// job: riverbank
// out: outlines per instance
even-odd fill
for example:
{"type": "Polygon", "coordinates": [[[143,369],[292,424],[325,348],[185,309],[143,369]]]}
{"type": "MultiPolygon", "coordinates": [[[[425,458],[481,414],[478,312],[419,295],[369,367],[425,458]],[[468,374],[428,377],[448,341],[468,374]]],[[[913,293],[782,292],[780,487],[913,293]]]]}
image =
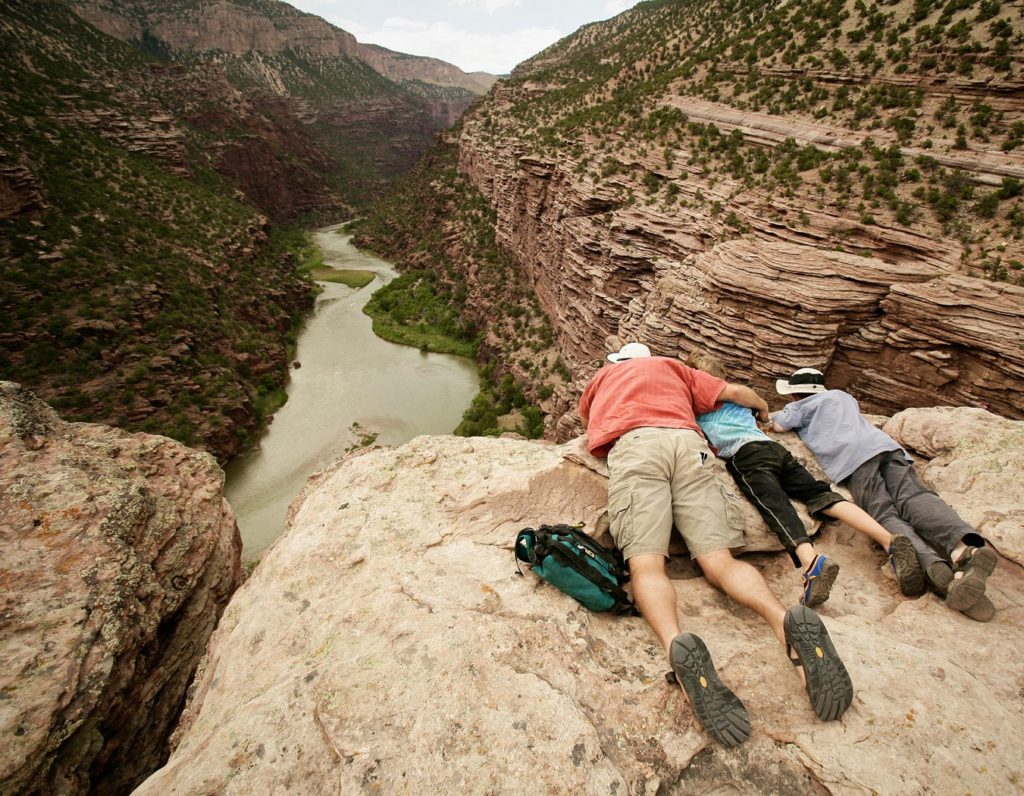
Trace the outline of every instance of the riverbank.
{"type": "Polygon", "coordinates": [[[251,561],[283,532],[288,503],[300,492],[308,477],[355,448],[375,442],[386,445],[399,445],[421,434],[451,434],[479,389],[476,364],[467,358],[425,352],[383,340],[374,334],[371,321],[362,311],[373,292],[398,277],[390,263],[353,247],[348,234],[338,234],[336,225],[312,233],[325,265],[344,270],[359,270],[373,273],[373,281],[359,289],[336,283],[321,282],[315,308],[299,332],[293,370],[287,388],[288,399],[253,449],[228,464],[226,494],[237,516],[244,543],[243,558],[251,561]]]}

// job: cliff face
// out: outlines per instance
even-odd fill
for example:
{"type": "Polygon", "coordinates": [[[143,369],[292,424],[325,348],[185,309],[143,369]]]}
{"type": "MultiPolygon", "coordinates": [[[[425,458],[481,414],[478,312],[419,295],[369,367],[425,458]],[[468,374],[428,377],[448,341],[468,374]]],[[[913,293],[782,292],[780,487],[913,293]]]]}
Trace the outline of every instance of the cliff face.
{"type": "MultiPolygon", "coordinates": [[[[752,717],[753,737],[737,750],[722,750],[698,727],[679,689],[666,683],[664,653],[642,619],[594,614],[529,573],[517,576],[512,549],[516,531],[529,524],[584,521],[591,532],[602,530],[607,481],[577,443],[556,446],[505,439],[421,437],[399,448],[366,451],[313,476],[289,510],[288,529],[231,602],[213,638],[167,764],[144,783],[137,793],[202,792],[240,794],[288,789],[309,794],[374,791],[401,793],[742,793],[892,792],[895,783],[914,792],[947,791],[951,783],[972,793],[1013,791],[1021,773],[1017,743],[1024,721],[1013,703],[1024,636],[1022,608],[1024,533],[1020,520],[1021,424],[977,410],[907,410],[886,426],[907,446],[920,443],[937,458],[924,469],[946,499],[989,534],[1004,557],[988,584],[997,617],[986,626],[952,612],[936,597],[902,598],[882,553],[845,526],[827,526],[815,545],[843,566],[822,616],[855,684],[854,707],[837,723],[817,722],[784,651],[760,620],[711,589],[686,559],[672,558],[669,570],[686,629],[704,637],[725,682],[743,699],[752,717]]],[[[786,555],[761,553],[752,558],[785,604],[796,603],[800,580],[786,555]]],[[[732,494],[730,519],[746,530],[751,549],[777,549],[746,500],[732,494]]],[[[722,467],[722,485],[734,488],[722,467]]]]}
{"type": "Polygon", "coordinates": [[[0,550],[0,612],[2,616],[0,690],[0,792],[27,794],[125,793],[167,758],[167,736],[178,717],[187,688],[218,617],[239,582],[241,542],[231,510],[223,498],[223,474],[212,458],[161,437],[127,433],[104,426],[66,423],[29,392],[10,382],[0,382],[0,518],[4,542],[0,550]]]}
{"type": "Polygon", "coordinates": [[[327,23],[317,16],[300,11],[284,3],[268,2],[242,4],[228,0],[198,3],[169,2],[165,0],[140,0],[128,3],[105,0],[76,0],[73,4],[77,13],[99,29],[124,41],[143,41],[146,36],[162,41],[172,50],[199,52],[209,50],[218,50],[238,57],[254,51],[274,55],[293,49],[328,57],[358,55],[358,45],[354,36],[327,23]]]}
{"type": "Polygon", "coordinates": [[[232,0],[196,4],[177,0],[134,0],[128,3],[105,0],[76,0],[71,4],[82,18],[108,34],[189,69],[191,79],[201,64],[203,79],[196,84],[179,84],[178,105],[195,109],[188,120],[204,129],[219,132],[224,128],[210,125],[220,110],[209,107],[210,68],[232,87],[235,97],[226,104],[249,106],[228,110],[229,128],[235,132],[217,167],[242,189],[251,201],[274,218],[315,217],[334,220],[353,211],[347,204],[361,206],[379,194],[391,179],[407,170],[429,145],[436,131],[449,125],[490,85],[485,78],[466,74],[450,64],[359,44],[351,34],[281,2],[242,3],[232,0]],[[376,124],[367,128],[358,121],[368,117],[376,124]],[[252,175],[267,174],[265,183],[252,175]]]}
{"type": "MultiPolygon", "coordinates": [[[[770,391],[775,379],[805,365],[823,369],[832,385],[848,388],[873,412],[941,402],[982,406],[1009,417],[1024,417],[1024,289],[1020,285],[1024,259],[1024,121],[1022,40],[1013,9],[984,4],[888,3],[880,7],[837,1],[809,4],[644,3],[608,22],[590,25],[519,67],[465,118],[458,140],[460,170],[496,211],[495,236],[539,299],[573,379],[546,401],[550,433],[561,440],[579,431],[570,409],[604,353],[633,338],[647,341],[658,354],[676,356],[702,345],[721,356],[733,377],[770,391]]],[[[503,357],[502,368],[536,385],[536,358],[503,357]]],[[[482,314],[501,315],[502,305],[470,294],[482,314]]]]}
{"type": "Polygon", "coordinates": [[[432,116],[445,127],[452,126],[480,96],[486,94],[498,78],[485,72],[466,73],[446,62],[436,59],[399,53],[376,45],[358,44],[358,56],[378,72],[424,100],[431,109],[432,116]]]}

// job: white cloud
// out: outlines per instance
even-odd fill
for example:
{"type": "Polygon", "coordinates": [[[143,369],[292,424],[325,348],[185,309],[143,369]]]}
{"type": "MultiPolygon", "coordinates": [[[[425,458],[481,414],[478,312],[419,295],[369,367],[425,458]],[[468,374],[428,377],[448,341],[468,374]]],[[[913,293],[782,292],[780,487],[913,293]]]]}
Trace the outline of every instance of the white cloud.
{"type": "Polygon", "coordinates": [[[329,21],[356,36],[361,43],[375,44],[400,52],[437,58],[456,65],[467,72],[482,71],[498,74],[507,73],[517,64],[542,50],[563,36],[557,29],[532,27],[500,33],[480,33],[457,28],[447,21],[427,22],[401,17],[389,17],[378,26],[370,28],[350,20],[326,16],[329,21]]]}
{"type": "MultiPolygon", "coordinates": [[[[416,32],[430,30],[431,24],[423,21],[410,19],[398,16],[393,16],[385,19],[382,24],[382,29],[387,30],[416,32]]],[[[435,25],[440,23],[434,23],[435,25]]]]}
{"type": "Polygon", "coordinates": [[[522,0],[448,0],[449,5],[460,7],[480,7],[486,10],[490,15],[503,8],[518,6],[522,4],[522,0]]]}

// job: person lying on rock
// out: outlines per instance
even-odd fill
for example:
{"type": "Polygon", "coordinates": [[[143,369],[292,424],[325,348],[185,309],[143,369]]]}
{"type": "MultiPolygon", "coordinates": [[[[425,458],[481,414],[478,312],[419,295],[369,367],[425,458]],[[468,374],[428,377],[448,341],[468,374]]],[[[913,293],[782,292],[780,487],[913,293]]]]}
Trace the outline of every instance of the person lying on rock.
{"type": "MultiPolygon", "coordinates": [[[[753,412],[726,400],[712,411],[698,416],[697,422],[717,456],[725,460],[727,469],[744,495],[751,501],[771,530],[778,536],[796,567],[803,567],[801,603],[813,608],[827,600],[840,567],[835,561],[817,553],[804,525],[789,498],[802,500],[812,515],[823,515],[838,519],[867,536],[888,551],[897,579],[901,585],[919,583],[923,576],[917,555],[910,538],[892,534],[862,509],[833,490],[830,483],[815,479],[787,449],[761,431],[753,412]]],[[[687,365],[722,379],[726,376],[724,367],[716,357],[700,349],[693,349],[685,360],[687,365]]]]}
{"type": "Polygon", "coordinates": [[[628,563],[636,605],[664,648],[675,675],[703,728],[724,746],[737,746],[750,736],[750,723],[744,704],[719,678],[706,645],[696,634],[680,631],[676,591],[665,570],[672,524],[679,529],[693,560],[700,566],[708,582],[762,617],[799,668],[814,710],[822,720],[838,719],[852,703],[852,681],[818,615],[803,604],[785,610],[756,568],[732,557],[731,549],[744,546],[743,534],[728,528],[725,501],[712,467],[712,454],[697,424],[696,415],[710,411],[722,400],[755,410],[762,420],[768,420],[768,405],[754,390],[688,367],[677,359],[652,356],[648,346],[633,341],[607,356],[608,362],[588,383],[579,402],[579,414],[587,431],[587,447],[592,455],[607,459],[609,474],[609,514],[611,535],[628,563]]]}
{"type": "Polygon", "coordinates": [[[826,389],[824,375],[814,368],[800,368],[788,379],[777,380],[776,391],[791,401],[785,409],[771,415],[775,431],[796,431],[834,483],[849,489],[854,501],[893,534],[909,537],[920,561],[924,575],[918,581],[900,581],[901,592],[909,596],[921,596],[929,583],[950,607],[977,621],[989,621],[996,611],[985,594],[986,582],[997,564],[997,554],[971,526],[920,480],[906,451],[889,435],[871,425],[861,413],[856,399],[840,389],[826,389]]]}

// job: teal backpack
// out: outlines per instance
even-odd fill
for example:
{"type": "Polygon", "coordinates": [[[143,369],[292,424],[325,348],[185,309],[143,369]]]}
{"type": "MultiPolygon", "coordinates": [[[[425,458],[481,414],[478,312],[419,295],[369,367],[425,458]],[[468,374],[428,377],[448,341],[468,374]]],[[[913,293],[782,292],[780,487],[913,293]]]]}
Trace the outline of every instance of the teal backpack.
{"type": "Polygon", "coordinates": [[[639,615],[623,588],[629,579],[620,552],[606,549],[578,527],[564,524],[555,524],[523,529],[517,535],[515,547],[516,566],[521,576],[520,562],[528,564],[534,573],[574,598],[591,610],[599,612],[611,611],[617,614],[639,615]]]}

